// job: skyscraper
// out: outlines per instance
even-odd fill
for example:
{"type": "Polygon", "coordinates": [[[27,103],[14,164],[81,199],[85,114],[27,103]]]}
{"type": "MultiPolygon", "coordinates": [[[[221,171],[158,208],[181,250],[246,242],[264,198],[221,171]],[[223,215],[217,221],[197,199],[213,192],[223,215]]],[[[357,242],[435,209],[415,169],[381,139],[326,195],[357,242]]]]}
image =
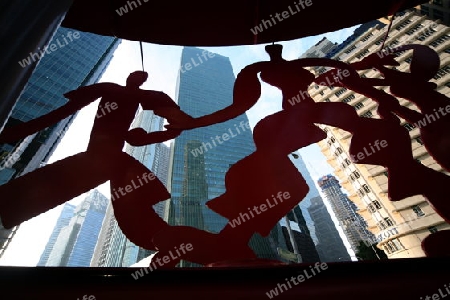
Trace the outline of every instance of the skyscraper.
{"type": "Polygon", "coordinates": [[[315,224],[318,241],[316,248],[322,261],[326,262],[349,261],[351,260],[350,256],[331,218],[323,201],[320,197],[311,198],[311,204],[308,209],[311,216],[315,224]]]}
{"type": "Polygon", "coordinates": [[[62,211],[58,219],[54,228],[41,256],[37,266],[45,266],[47,262],[51,252],[52,251],[61,229],[68,225],[74,214],[75,208],[73,205],[66,203],[63,207],[62,211]]]}
{"type": "Polygon", "coordinates": [[[337,179],[331,175],[327,175],[322,177],[317,181],[331,207],[339,223],[351,246],[352,250],[356,253],[360,241],[362,241],[369,245],[371,245],[375,238],[372,233],[369,232],[367,228],[367,224],[357,212],[357,208],[355,204],[349,200],[347,196],[342,192],[341,187],[337,179]]]}
{"type": "Polygon", "coordinates": [[[46,266],[62,266],[85,267],[89,266],[100,231],[109,201],[109,199],[95,189],[91,191],[84,201],[77,206],[69,223],[61,229],[55,242],[52,250],[49,255],[46,266]]]}
{"type": "MultiPolygon", "coordinates": [[[[384,166],[357,164],[353,163],[348,152],[351,134],[341,129],[320,125],[327,133],[327,138],[318,144],[334,169],[335,173],[343,187],[350,192],[349,199],[358,206],[359,212],[368,224],[368,228],[377,238],[379,249],[383,249],[389,258],[399,258],[420,257],[425,255],[420,244],[428,235],[437,231],[450,229],[450,225],[444,221],[421,194],[392,203],[388,197],[388,172],[384,166]]],[[[328,57],[348,63],[353,63],[379,51],[382,44],[391,49],[406,44],[415,43],[428,46],[437,52],[441,60],[441,67],[431,81],[437,85],[436,91],[448,96],[450,92],[450,68],[448,64],[450,39],[450,28],[414,11],[409,10],[397,14],[390,34],[386,40],[386,30],[380,30],[378,25],[366,25],[356,30],[353,36],[338,46],[338,50],[328,57]]],[[[316,102],[343,102],[354,107],[360,117],[378,118],[377,105],[374,101],[345,88],[330,88],[323,86],[311,86],[308,92],[316,102]]],[[[414,159],[418,160],[425,166],[448,174],[430,155],[425,147],[418,127],[401,119],[401,125],[409,131],[414,159]]],[[[410,50],[397,55],[396,60],[400,63],[396,70],[408,71],[413,54],[410,50]]],[[[362,77],[373,78],[381,78],[380,73],[370,69],[359,72],[362,77]]],[[[416,111],[418,106],[400,97],[399,101],[401,105],[416,111]]]]}
{"type": "MultiPolygon", "coordinates": [[[[230,166],[253,152],[255,148],[247,116],[243,114],[231,120],[211,126],[185,131],[175,139],[174,145],[171,155],[171,164],[169,184],[171,195],[169,215],[168,221],[170,225],[186,225],[210,232],[217,233],[225,226],[228,220],[208,209],[205,204],[209,200],[219,196],[225,192],[225,175],[230,166]],[[227,140],[219,139],[225,134],[229,135],[227,140]]],[[[212,113],[230,105],[233,98],[233,87],[235,79],[229,58],[192,47],[185,47],[182,52],[180,69],[176,91],[176,101],[182,110],[194,117],[198,117],[212,113]]],[[[279,226],[273,230],[273,235],[265,238],[255,235],[249,244],[259,257],[270,258],[274,259],[278,258],[277,249],[278,238],[282,235],[279,226]]],[[[190,265],[183,262],[182,266],[190,265]]]]}
{"type": "Polygon", "coordinates": [[[309,187],[309,192],[301,201],[299,205],[294,208],[280,223],[283,227],[283,231],[289,251],[294,252],[298,251],[301,257],[301,262],[314,262],[319,261],[319,256],[314,244],[319,244],[315,231],[315,225],[307,208],[311,205],[311,199],[315,197],[319,197],[319,193],[316,188],[309,172],[301,156],[297,151],[289,156],[290,159],[304,178],[309,187]]]}
{"type": "MultiPolygon", "coordinates": [[[[111,203],[108,208],[103,226],[95,250],[91,265],[95,267],[128,267],[145,257],[151,254],[152,252],[137,246],[126,238],[122,232],[114,216],[111,203]]],[[[132,146],[127,144],[124,151],[139,161],[153,172],[163,184],[167,185],[167,182],[170,148],[163,144],[152,144],[139,147],[132,146]]],[[[133,122],[131,128],[142,128],[148,132],[159,131],[163,130],[163,119],[152,112],[154,111],[140,111],[133,122]]],[[[154,210],[163,218],[164,216],[164,210],[166,206],[163,201],[154,205],[154,210]]]]}
{"type": "MultiPolygon", "coordinates": [[[[31,120],[48,113],[61,106],[68,101],[62,94],[79,87],[92,84],[98,81],[112,58],[114,52],[121,41],[117,38],[101,36],[60,27],[56,32],[45,51],[38,49],[19,63],[28,64],[33,60],[42,57],[26,86],[19,98],[5,127],[13,126],[31,120]]],[[[0,145],[0,184],[4,184],[10,180],[32,171],[46,163],[76,115],[75,114],[40,132],[31,135],[15,143],[0,145]]],[[[0,225],[0,255],[2,255],[17,228],[6,230],[0,225]]]]}

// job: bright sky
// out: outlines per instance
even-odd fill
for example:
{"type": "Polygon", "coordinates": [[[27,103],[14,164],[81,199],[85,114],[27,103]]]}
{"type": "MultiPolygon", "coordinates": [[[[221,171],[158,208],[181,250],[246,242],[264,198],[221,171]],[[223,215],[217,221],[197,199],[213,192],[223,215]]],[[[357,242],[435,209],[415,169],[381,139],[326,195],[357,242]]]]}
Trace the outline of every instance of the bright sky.
{"type": "MultiPolygon", "coordinates": [[[[0,265],[15,266],[36,266],[63,206],[59,206],[22,224],[0,261],[0,265]]],[[[182,47],[176,46],[164,46],[152,44],[144,44],[144,66],[149,75],[149,79],[141,88],[163,91],[175,100],[175,85],[180,65],[182,47]]],[[[99,100],[82,109],[51,158],[49,163],[59,160],[86,150],[86,148],[99,100]]],[[[100,82],[112,82],[125,85],[125,80],[129,73],[141,69],[141,57],[138,43],[124,40],[115,52],[114,57],[100,82]]],[[[229,57],[235,74],[247,65],[262,60],[268,60],[268,56],[264,50],[264,45],[257,45],[253,46],[225,47],[200,47],[209,51],[229,57]]],[[[327,34],[281,43],[284,47],[283,52],[283,57],[288,60],[296,59],[308,49],[325,36],[333,42],[340,43],[352,33],[357,26],[327,34]]],[[[263,117],[281,110],[281,92],[273,87],[263,84],[261,100],[247,112],[252,128],[263,117]]],[[[312,145],[300,151],[315,182],[321,176],[332,173],[333,169],[327,164],[317,145],[312,145]]],[[[100,191],[109,197],[108,182],[99,187],[100,191]]],[[[76,205],[80,203],[86,195],[82,195],[69,202],[76,205]]],[[[328,211],[331,212],[329,205],[327,205],[328,211]]],[[[340,230],[341,237],[345,236],[340,230]]]]}

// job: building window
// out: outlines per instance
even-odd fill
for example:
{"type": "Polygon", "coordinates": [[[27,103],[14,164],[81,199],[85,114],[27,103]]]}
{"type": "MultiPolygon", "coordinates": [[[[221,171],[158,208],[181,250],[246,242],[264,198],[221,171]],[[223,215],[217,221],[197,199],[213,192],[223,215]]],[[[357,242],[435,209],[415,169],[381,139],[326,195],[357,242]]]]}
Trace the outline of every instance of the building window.
{"type": "Polygon", "coordinates": [[[332,138],[330,139],[333,144],[335,141],[336,141],[334,137],[330,137],[332,138]]]}
{"type": "Polygon", "coordinates": [[[437,73],[433,78],[437,80],[443,77],[447,74],[450,73],[450,65],[449,67],[448,65],[440,69],[437,73]]]}
{"type": "Polygon", "coordinates": [[[409,57],[405,59],[405,62],[410,63],[411,63],[412,59],[412,57],[409,57]]]}
{"type": "Polygon", "coordinates": [[[376,200],[374,201],[372,201],[373,206],[377,209],[381,209],[382,207],[380,203],[376,200]]]}
{"type": "Polygon", "coordinates": [[[342,148],[338,147],[337,150],[340,154],[344,152],[343,151],[342,148]]]}
{"type": "Polygon", "coordinates": [[[373,33],[371,33],[367,35],[360,40],[363,42],[365,42],[370,39],[373,35],[373,33]]]}
{"type": "Polygon", "coordinates": [[[345,160],[344,160],[347,166],[348,166],[352,163],[351,162],[350,160],[346,158],[345,160]]]}
{"type": "Polygon", "coordinates": [[[431,41],[430,46],[434,47],[435,48],[439,45],[443,43],[444,42],[449,39],[449,35],[445,34],[447,35],[444,35],[436,39],[432,42],[431,41]]]}
{"type": "Polygon", "coordinates": [[[394,28],[399,31],[400,30],[405,27],[412,22],[411,21],[411,20],[408,19],[406,20],[396,27],[394,28]]]}
{"type": "Polygon", "coordinates": [[[374,213],[376,211],[373,205],[371,204],[370,203],[367,207],[367,208],[370,213],[374,213]]]}
{"type": "Polygon", "coordinates": [[[368,51],[370,50],[366,49],[360,53],[356,56],[357,59],[361,59],[362,58],[367,54],[370,52],[368,51]]]}
{"type": "Polygon", "coordinates": [[[417,137],[416,139],[415,137],[415,141],[421,145],[423,145],[423,141],[422,141],[421,137],[417,137]]]}
{"type": "Polygon", "coordinates": [[[348,90],[345,88],[341,88],[340,90],[335,93],[336,97],[338,97],[344,93],[346,93],[344,92],[348,90]]]}
{"type": "Polygon", "coordinates": [[[411,208],[415,214],[419,217],[421,217],[425,215],[425,214],[418,205],[415,205],[411,207],[411,208]]]}
{"type": "Polygon", "coordinates": [[[395,251],[401,250],[405,248],[403,246],[397,238],[395,238],[388,242],[389,244],[390,242],[395,249],[396,249],[395,251]]]}
{"type": "Polygon", "coordinates": [[[432,227],[428,227],[428,231],[429,230],[431,234],[438,232],[438,230],[436,226],[430,226],[432,227]]]}
{"type": "Polygon", "coordinates": [[[431,28],[429,28],[426,30],[420,35],[417,39],[421,41],[423,41],[428,37],[432,35],[432,34],[436,32],[437,31],[431,28]]]}
{"type": "Polygon", "coordinates": [[[373,116],[372,112],[371,111],[367,111],[367,112],[361,115],[361,117],[369,118],[373,116]]]}
{"type": "Polygon", "coordinates": [[[353,182],[355,179],[353,176],[354,175],[351,175],[349,176],[351,181],[353,182]]]}
{"type": "Polygon", "coordinates": [[[360,108],[364,107],[364,104],[361,102],[358,103],[354,105],[355,110],[362,109],[360,108]]]}
{"type": "Polygon", "coordinates": [[[356,179],[360,178],[360,175],[358,171],[354,171],[353,174],[354,175],[356,179]]]}
{"type": "Polygon", "coordinates": [[[366,193],[370,193],[370,189],[368,185],[367,184],[363,184],[362,187],[366,193]]]}
{"type": "Polygon", "coordinates": [[[323,93],[325,92],[321,91],[318,93],[322,96],[325,94],[323,93]]]}
{"type": "Polygon", "coordinates": [[[392,220],[388,217],[387,217],[385,218],[384,219],[385,223],[387,226],[388,227],[393,226],[394,224],[392,220]]]}
{"type": "Polygon", "coordinates": [[[424,26],[422,24],[418,24],[414,26],[414,27],[407,31],[406,32],[407,35],[411,35],[415,32],[417,31],[422,27],[424,26]]]}
{"type": "Polygon", "coordinates": [[[351,95],[343,99],[342,102],[347,103],[351,101],[353,99],[355,99],[355,95],[353,94],[351,94],[351,95]]]}
{"type": "Polygon", "coordinates": [[[345,52],[345,54],[349,54],[350,53],[355,49],[356,49],[356,45],[351,46],[349,49],[348,48],[345,52]]]}

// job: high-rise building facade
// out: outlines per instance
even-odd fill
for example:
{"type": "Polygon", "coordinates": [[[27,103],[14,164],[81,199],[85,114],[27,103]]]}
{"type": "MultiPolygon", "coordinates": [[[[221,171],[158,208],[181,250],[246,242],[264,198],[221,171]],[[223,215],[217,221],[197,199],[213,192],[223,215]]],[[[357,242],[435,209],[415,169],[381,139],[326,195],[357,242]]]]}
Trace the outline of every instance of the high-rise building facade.
{"type": "MultiPolygon", "coordinates": [[[[99,80],[113,56],[115,50],[122,40],[116,38],[75,31],[71,29],[60,27],[56,32],[45,51],[38,49],[29,56],[19,63],[26,64],[43,56],[19,98],[5,127],[12,126],[26,122],[48,113],[69,101],[62,95],[81,86],[93,84],[99,80]]],[[[46,163],[76,115],[75,114],[46,129],[31,135],[15,143],[0,145],[0,184],[4,184],[10,180],[32,171],[46,163]]],[[[9,243],[17,228],[6,230],[0,224],[0,257],[9,243]]]]}
{"type": "Polygon", "coordinates": [[[315,224],[318,241],[316,248],[322,261],[329,262],[350,261],[351,258],[328,211],[321,197],[316,197],[311,199],[311,205],[307,208],[315,224]]]}
{"type": "MultiPolygon", "coordinates": [[[[206,127],[185,131],[175,139],[171,155],[171,167],[169,173],[169,185],[171,196],[168,213],[168,221],[170,225],[181,225],[192,226],[205,231],[216,233],[220,232],[228,220],[208,209],[205,204],[208,200],[216,198],[225,192],[225,174],[231,166],[253,152],[255,148],[247,116],[243,114],[231,120],[206,127]],[[229,136],[228,140],[217,139],[225,134],[229,136]]],[[[203,50],[191,47],[185,47],[182,52],[181,59],[181,66],[177,82],[176,95],[176,101],[183,111],[194,117],[198,117],[215,112],[230,105],[233,99],[233,89],[235,78],[229,58],[208,52],[207,58],[200,61],[203,50]],[[192,68],[185,68],[189,63],[192,68]]],[[[257,235],[252,238],[249,244],[258,256],[264,258],[278,259],[277,249],[278,239],[283,237],[279,225],[273,231],[273,235],[263,238],[257,235]]],[[[182,266],[190,265],[182,262],[182,266]]]]}
{"type": "MultiPolygon", "coordinates": [[[[425,255],[421,247],[422,240],[430,234],[439,230],[450,229],[450,225],[439,216],[423,196],[419,195],[407,198],[397,202],[391,202],[388,198],[388,174],[385,168],[381,166],[357,164],[352,163],[348,151],[351,134],[340,129],[326,126],[321,126],[327,133],[327,139],[320,142],[319,145],[333,167],[343,187],[351,193],[349,197],[359,208],[359,212],[368,224],[368,228],[376,237],[379,248],[384,250],[389,258],[397,258],[420,257],[425,255]]],[[[394,23],[384,46],[391,48],[397,47],[405,43],[415,43],[429,46],[439,54],[441,61],[441,68],[431,81],[437,84],[436,90],[441,93],[450,96],[450,67],[449,63],[450,29],[446,26],[434,21],[413,11],[405,11],[395,17],[394,23]]],[[[374,101],[344,88],[312,87],[308,91],[316,102],[344,102],[354,107],[361,117],[380,118],[376,111],[377,105],[374,101]]],[[[350,63],[358,61],[372,53],[379,51],[387,32],[375,26],[366,29],[359,37],[349,41],[340,47],[340,51],[336,53],[332,58],[350,63]]],[[[409,131],[414,158],[426,166],[438,171],[448,174],[429,154],[423,145],[419,129],[403,119],[401,124],[409,131]]],[[[401,64],[395,68],[408,72],[412,54],[411,50],[399,54],[396,59],[401,64]]],[[[362,71],[359,74],[368,78],[381,78],[378,72],[371,69],[362,71]]],[[[399,99],[401,105],[414,110],[418,110],[414,104],[404,99],[399,99]]]]}
{"type": "Polygon", "coordinates": [[[294,208],[285,218],[280,221],[280,223],[283,227],[283,233],[285,236],[288,250],[297,254],[296,251],[301,257],[301,262],[315,262],[320,260],[319,255],[315,246],[319,242],[316,234],[315,233],[315,225],[308,210],[312,198],[319,197],[319,193],[316,188],[313,180],[305,164],[301,155],[297,152],[290,154],[289,158],[291,161],[302,175],[309,187],[309,192],[301,201],[299,205],[294,208]]]}
{"type": "Polygon", "coordinates": [[[46,245],[38,263],[37,266],[44,266],[46,265],[51,252],[52,251],[61,229],[68,225],[73,216],[76,207],[68,203],[66,203],[63,208],[54,228],[46,245]]]}
{"type": "Polygon", "coordinates": [[[68,224],[61,229],[57,237],[53,247],[48,257],[46,265],[47,266],[88,267],[90,264],[103,222],[109,201],[105,196],[95,189],[91,191],[84,201],[79,204],[75,209],[73,215],[68,224]]]}
{"type": "Polygon", "coordinates": [[[358,246],[361,241],[368,245],[372,245],[375,238],[371,232],[367,228],[367,224],[362,217],[358,214],[356,205],[348,199],[347,195],[342,192],[339,182],[333,175],[327,175],[322,177],[317,181],[326,199],[331,206],[332,210],[350,245],[355,254],[358,250],[358,246]]]}
{"type": "Polygon", "coordinates": [[[428,16],[431,19],[435,20],[439,20],[444,24],[448,26],[450,26],[450,0],[433,0],[426,3],[422,4],[417,7],[421,14],[428,16]]]}
{"type": "MultiPolygon", "coordinates": [[[[90,266],[99,267],[128,267],[153,253],[137,246],[126,238],[122,232],[114,216],[111,203],[107,211],[104,224],[102,228],[92,261],[90,266]]],[[[165,186],[167,182],[170,148],[163,144],[152,144],[139,147],[132,146],[127,144],[125,148],[125,152],[139,161],[153,172],[165,186]]],[[[154,111],[140,111],[133,122],[131,128],[142,128],[148,132],[159,131],[163,130],[163,119],[152,112],[154,111]]],[[[166,205],[163,201],[154,205],[155,211],[163,218],[166,205]]]]}

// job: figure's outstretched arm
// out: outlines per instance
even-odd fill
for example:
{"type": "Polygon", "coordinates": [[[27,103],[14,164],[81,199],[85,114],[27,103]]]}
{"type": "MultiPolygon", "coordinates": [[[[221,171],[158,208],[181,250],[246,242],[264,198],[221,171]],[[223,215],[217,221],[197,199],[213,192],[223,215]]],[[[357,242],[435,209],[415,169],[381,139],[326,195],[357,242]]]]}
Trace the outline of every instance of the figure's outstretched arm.
{"type": "Polygon", "coordinates": [[[170,130],[152,132],[148,133],[142,128],[136,128],[131,130],[127,133],[126,142],[133,146],[142,146],[157,143],[161,143],[175,138],[181,134],[182,130],[176,130],[168,129],[170,130]]]}
{"type": "Polygon", "coordinates": [[[101,96],[104,89],[111,83],[102,83],[79,88],[63,95],[70,100],[70,101],[64,105],[54,110],[47,114],[17,126],[6,128],[0,133],[0,143],[8,143],[16,141],[43,129],[44,129],[66,118],[101,96]]]}
{"type": "Polygon", "coordinates": [[[236,117],[244,113],[254,105],[256,104],[261,94],[261,86],[257,75],[265,65],[271,62],[258,62],[244,68],[238,75],[236,79],[233,91],[233,103],[229,106],[222,109],[211,114],[192,119],[190,122],[178,122],[177,120],[173,120],[170,125],[166,125],[166,128],[173,129],[190,129],[199,127],[203,127],[227,121],[236,117]]]}

